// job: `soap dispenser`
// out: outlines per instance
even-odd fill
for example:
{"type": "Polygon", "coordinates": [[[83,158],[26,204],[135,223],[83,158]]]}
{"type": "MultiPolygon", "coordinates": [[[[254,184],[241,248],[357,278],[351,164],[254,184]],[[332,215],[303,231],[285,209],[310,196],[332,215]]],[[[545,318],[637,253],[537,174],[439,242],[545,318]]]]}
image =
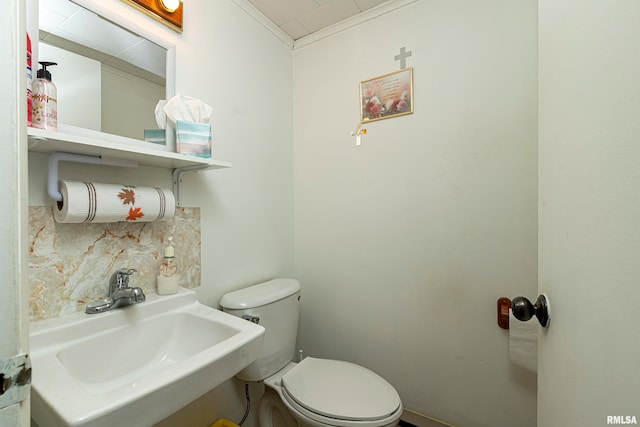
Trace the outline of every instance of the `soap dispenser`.
{"type": "Polygon", "coordinates": [[[58,64],[53,62],[39,62],[42,68],[37,71],[37,78],[32,83],[32,126],[35,128],[50,130],[57,130],[57,88],[52,82],[51,74],[46,68],[58,64]]]}
{"type": "Polygon", "coordinates": [[[179,275],[177,271],[177,266],[174,254],[174,248],[172,245],[172,237],[168,237],[168,245],[165,249],[164,253],[164,257],[160,265],[157,280],[157,291],[159,295],[165,295],[177,293],[179,288],[179,275]]]}

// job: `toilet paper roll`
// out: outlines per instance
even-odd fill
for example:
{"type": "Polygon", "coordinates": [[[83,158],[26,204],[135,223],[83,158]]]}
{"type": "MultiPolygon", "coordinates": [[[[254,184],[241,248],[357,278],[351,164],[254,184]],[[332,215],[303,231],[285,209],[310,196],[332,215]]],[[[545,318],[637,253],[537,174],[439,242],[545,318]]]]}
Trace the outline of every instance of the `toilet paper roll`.
{"type": "Polygon", "coordinates": [[[510,309],[509,312],[509,357],[512,364],[523,368],[537,375],[538,333],[540,326],[535,317],[525,322],[519,320],[514,317],[510,309]]]}
{"type": "Polygon", "coordinates": [[[54,205],[54,217],[57,222],[64,223],[99,223],[124,221],[131,222],[146,222],[169,219],[173,217],[175,212],[175,199],[173,194],[170,190],[154,187],[145,187],[88,182],[60,181],[60,192],[64,199],[54,205]]]}

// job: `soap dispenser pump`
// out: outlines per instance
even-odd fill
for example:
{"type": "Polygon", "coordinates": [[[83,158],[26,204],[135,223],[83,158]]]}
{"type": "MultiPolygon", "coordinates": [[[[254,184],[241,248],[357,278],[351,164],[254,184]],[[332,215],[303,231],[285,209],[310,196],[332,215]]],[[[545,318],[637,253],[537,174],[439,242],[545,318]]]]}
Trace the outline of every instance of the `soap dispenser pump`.
{"type": "Polygon", "coordinates": [[[54,62],[39,62],[42,68],[37,71],[37,78],[32,83],[32,126],[35,128],[50,130],[57,130],[57,87],[53,84],[50,71],[46,68],[58,64],[54,62]]]}
{"type": "Polygon", "coordinates": [[[177,293],[179,288],[179,275],[177,271],[177,266],[175,258],[175,251],[172,245],[173,237],[168,237],[168,245],[165,249],[164,253],[164,257],[160,265],[157,280],[157,291],[159,295],[165,295],[177,293]]]}

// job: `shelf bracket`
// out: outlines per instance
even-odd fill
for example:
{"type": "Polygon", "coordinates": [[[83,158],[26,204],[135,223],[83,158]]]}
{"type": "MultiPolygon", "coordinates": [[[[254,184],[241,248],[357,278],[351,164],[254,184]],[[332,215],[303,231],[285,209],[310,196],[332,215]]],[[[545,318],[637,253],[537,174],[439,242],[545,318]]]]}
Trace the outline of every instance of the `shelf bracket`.
{"type": "Polygon", "coordinates": [[[189,172],[200,171],[214,168],[214,166],[208,165],[194,165],[178,168],[173,169],[172,179],[173,187],[173,191],[176,203],[176,206],[182,206],[181,201],[182,174],[189,172]]]}
{"type": "Polygon", "coordinates": [[[94,164],[111,166],[130,167],[137,167],[139,162],[132,160],[115,158],[104,156],[95,156],[85,155],[63,152],[54,152],[49,155],[48,160],[48,179],[47,188],[49,196],[53,199],[59,202],[63,200],[63,197],[59,190],[58,182],[59,168],[58,166],[60,161],[64,161],[87,164],[94,164]]]}

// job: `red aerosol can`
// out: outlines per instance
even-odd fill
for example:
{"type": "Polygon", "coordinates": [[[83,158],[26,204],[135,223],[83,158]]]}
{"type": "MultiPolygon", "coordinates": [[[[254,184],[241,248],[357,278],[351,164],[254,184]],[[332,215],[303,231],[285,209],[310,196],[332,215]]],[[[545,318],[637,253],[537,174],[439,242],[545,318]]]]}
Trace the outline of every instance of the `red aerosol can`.
{"type": "Polygon", "coordinates": [[[27,51],[26,60],[27,82],[27,123],[30,128],[32,125],[32,49],[31,40],[27,32],[26,37],[26,47],[27,51]]]}

